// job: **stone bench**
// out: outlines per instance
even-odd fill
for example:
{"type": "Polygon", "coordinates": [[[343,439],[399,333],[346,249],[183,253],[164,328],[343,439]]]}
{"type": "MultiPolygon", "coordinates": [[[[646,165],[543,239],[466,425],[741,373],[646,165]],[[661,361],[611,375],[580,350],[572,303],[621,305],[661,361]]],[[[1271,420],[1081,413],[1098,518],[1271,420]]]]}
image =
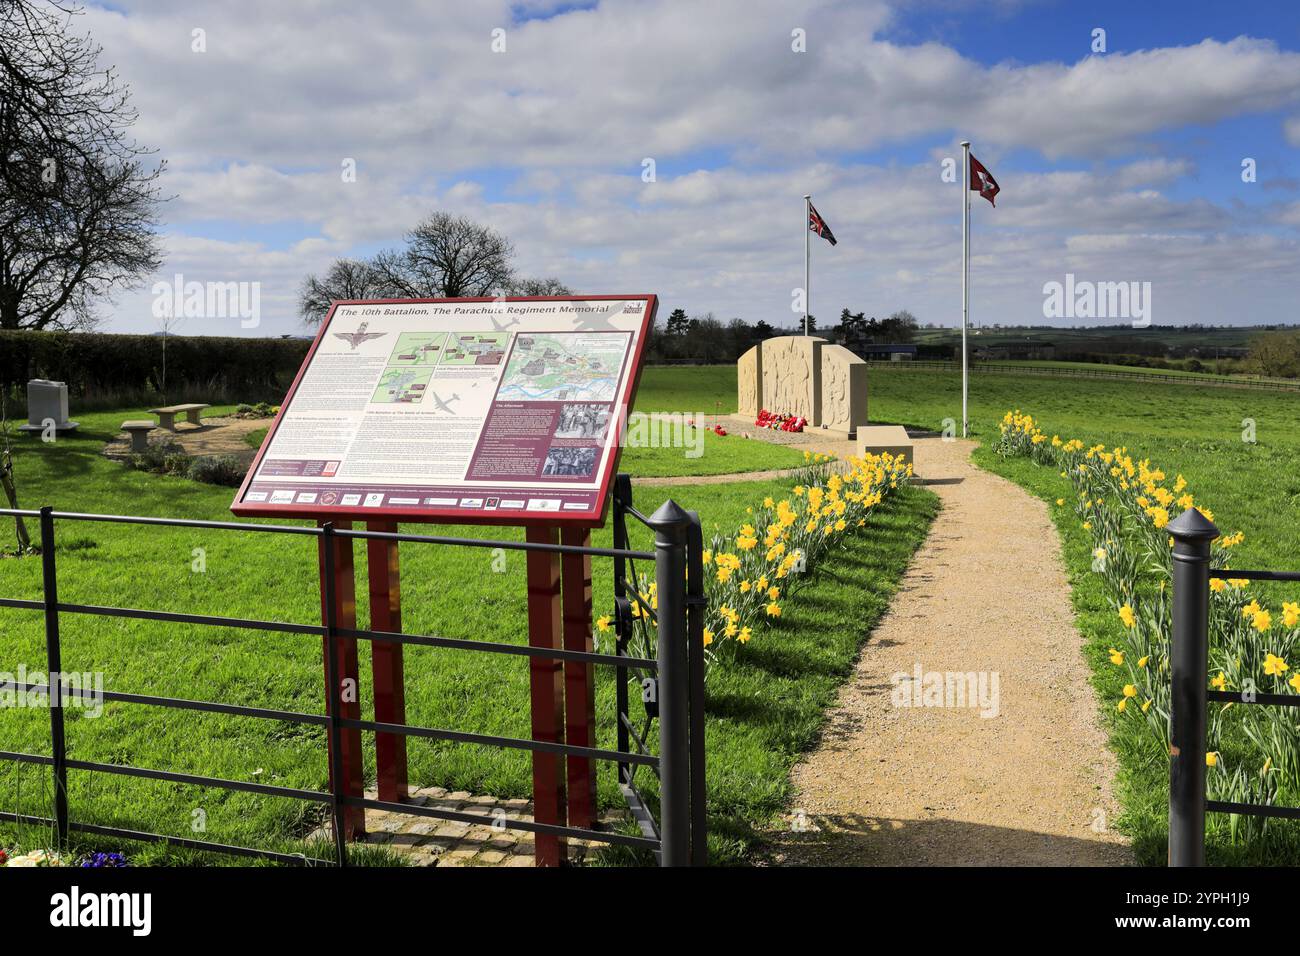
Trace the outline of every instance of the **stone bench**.
{"type": "Polygon", "coordinates": [[[175,416],[184,413],[188,422],[197,425],[201,425],[200,413],[210,405],[193,403],[191,404],[182,404],[150,409],[150,413],[157,415],[159,419],[158,426],[175,431],[175,416]]]}
{"type": "Polygon", "coordinates": [[[879,455],[884,453],[903,458],[906,463],[914,463],[913,444],[904,427],[900,426],[859,426],[857,430],[857,453],[860,458],[868,454],[879,455]]]}
{"type": "Polygon", "coordinates": [[[122,430],[130,434],[132,453],[143,453],[147,450],[148,442],[147,437],[149,432],[156,428],[156,423],[150,420],[129,420],[122,423],[122,430]]]}

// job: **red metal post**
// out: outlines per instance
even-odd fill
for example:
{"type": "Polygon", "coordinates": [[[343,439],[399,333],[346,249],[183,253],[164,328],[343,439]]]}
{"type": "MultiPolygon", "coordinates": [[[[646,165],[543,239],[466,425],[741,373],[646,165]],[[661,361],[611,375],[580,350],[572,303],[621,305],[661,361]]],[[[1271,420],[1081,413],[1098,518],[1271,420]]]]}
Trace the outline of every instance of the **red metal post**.
{"type": "MultiPolygon", "coordinates": [[[[371,630],[398,633],[402,631],[398,541],[367,539],[367,549],[371,630]]],[[[372,644],[372,662],[375,720],[382,723],[405,724],[403,652],[403,644],[376,640],[372,644]]],[[[397,734],[375,733],[378,800],[399,802],[408,798],[406,737],[397,734]]],[[[396,522],[368,522],[368,530],[382,532],[397,532],[396,522]]]]}
{"type": "MultiPolygon", "coordinates": [[[[592,613],[592,571],[591,556],[587,554],[565,554],[561,556],[563,584],[563,641],[565,649],[591,652],[593,648],[592,613]]],[[[570,745],[595,747],[595,697],[594,664],[567,661],[563,663],[566,739],[570,745]]],[[[597,818],[596,763],[586,758],[567,756],[567,777],[568,819],[571,826],[592,829],[597,818]]],[[[566,545],[590,547],[589,529],[565,527],[561,533],[561,542],[566,545]]]]}
{"type": "MultiPolygon", "coordinates": [[[[558,553],[529,550],[527,554],[527,598],[530,646],[559,648],[562,640],[561,594],[561,563],[558,553]]],[[[563,670],[561,661],[551,658],[529,658],[532,740],[562,743],[564,731],[563,670]]],[[[535,752],[532,756],[533,770],[534,819],[540,823],[562,825],[566,824],[565,781],[562,756],[535,752]]],[[[559,866],[567,859],[567,843],[563,837],[538,833],[535,842],[537,866],[559,866]]],[[[559,533],[555,527],[528,527],[525,539],[531,543],[558,544],[559,533]]]]}
{"type": "MultiPolygon", "coordinates": [[[[329,688],[327,673],[326,700],[327,713],[334,713],[335,706],[343,719],[360,719],[358,651],[355,639],[336,638],[339,666],[340,687],[329,688]]],[[[338,627],[356,629],[356,611],[353,549],[351,539],[334,538],[334,577],[332,590],[335,604],[334,618],[338,627]]],[[[360,731],[345,728],[342,733],[343,790],[347,796],[363,797],[363,757],[360,731]]],[[[357,839],[365,835],[364,808],[344,807],[344,838],[350,840],[357,839]]],[[[322,621],[328,625],[329,613],[325,583],[325,549],[328,545],[323,537],[320,541],[320,564],[322,608],[322,621]]],[[[351,528],[351,522],[334,522],[337,531],[351,528]]],[[[323,656],[328,653],[328,635],[322,643],[323,656]]]]}

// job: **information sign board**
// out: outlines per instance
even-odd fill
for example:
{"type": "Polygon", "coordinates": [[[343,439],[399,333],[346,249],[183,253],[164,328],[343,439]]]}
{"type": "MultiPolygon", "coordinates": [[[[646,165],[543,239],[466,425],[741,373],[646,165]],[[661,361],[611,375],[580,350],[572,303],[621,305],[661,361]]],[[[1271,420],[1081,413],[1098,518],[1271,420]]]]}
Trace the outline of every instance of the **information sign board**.
{"type": "Polygon", "coordinates": [[[333,304],[231,508],[236,515],[373,521],[387,520],[516,525],[601,522],[618,457],[620,432],[638,380],[641,356],[657,305],[654,295],[349,301],[333,304]]]}

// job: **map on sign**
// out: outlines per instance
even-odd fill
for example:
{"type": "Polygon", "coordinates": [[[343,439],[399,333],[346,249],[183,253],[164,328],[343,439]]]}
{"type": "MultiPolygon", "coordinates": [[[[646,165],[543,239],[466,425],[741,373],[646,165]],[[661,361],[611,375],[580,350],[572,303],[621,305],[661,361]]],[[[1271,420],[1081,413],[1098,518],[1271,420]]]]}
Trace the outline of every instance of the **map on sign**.
{"type": "Polygon", "coordinates": [[[391,403],[418,402],[423,398],[433,371],[428,369],[393,367],[385,370],[380,380],[379,385],[372,399],[372,403],[391,403]]]}
{"type": "Polygon", "coordinates": [[[450,521],[505,524],[601,521],[617,455],[623,411],[633,397],[640,355],[657,305],[654,296],[599,296],[587,298],[518,297],[504,299],[391,300],[335,302],[233,505],[235,514],[292,517],[450,521]]]}
{"type": "Polygon", "coordinates": [[[462,365],[500,365],[511,336],[505,333],[495,332],[476,332],[452,337],[447,346],[442,363],[449,366],[462,365]]]}
{"type": "Polygon", "coordinates": [[[397,344],[390,355],[387,365],[394,367],[421,365],[437,365],[442,354],[448,337],[446,333],[404,333],[399,335],[397,344]]]}
{"type": "Polygon", "coordinates": [[[518,335],[499,393],[500,398],[523,401],[611,401],[614,396],[626,344],[621,333],[552,334],[550,335],[518,335]]]}

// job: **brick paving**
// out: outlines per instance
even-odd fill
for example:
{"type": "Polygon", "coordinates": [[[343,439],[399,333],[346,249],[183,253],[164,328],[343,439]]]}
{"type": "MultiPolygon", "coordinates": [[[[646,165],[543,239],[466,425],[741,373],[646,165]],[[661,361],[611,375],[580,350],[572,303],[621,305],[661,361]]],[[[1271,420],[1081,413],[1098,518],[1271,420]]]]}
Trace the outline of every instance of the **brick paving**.
{"type": "MultiPolygon", "coordinates": [[[[413,866],[465,866],[530,867],[535,865],[534,834],[507,828],[509,820],[532,819],[532,801],[524,798],[504,799],[435,787],[413,790],[410,802],[434,808],[491,816],[499,822],[493,825],[463,823],[423,816],[370,809],[366,811],[367,836],[363,842],[387,847],[413,866]]],[[[598,851],[599,845],[569,839],[569,861],[580,864],[589,854],[598,851]]],[[[619,815],[608,812],[601,815],[601,829],[618,821],[619,815]]],[[[329,824],[324,824],[312,838],[332,840],[329,824]]],[[[376,793],[368,790],[364,796],[374,800],[376,793]]]]}

